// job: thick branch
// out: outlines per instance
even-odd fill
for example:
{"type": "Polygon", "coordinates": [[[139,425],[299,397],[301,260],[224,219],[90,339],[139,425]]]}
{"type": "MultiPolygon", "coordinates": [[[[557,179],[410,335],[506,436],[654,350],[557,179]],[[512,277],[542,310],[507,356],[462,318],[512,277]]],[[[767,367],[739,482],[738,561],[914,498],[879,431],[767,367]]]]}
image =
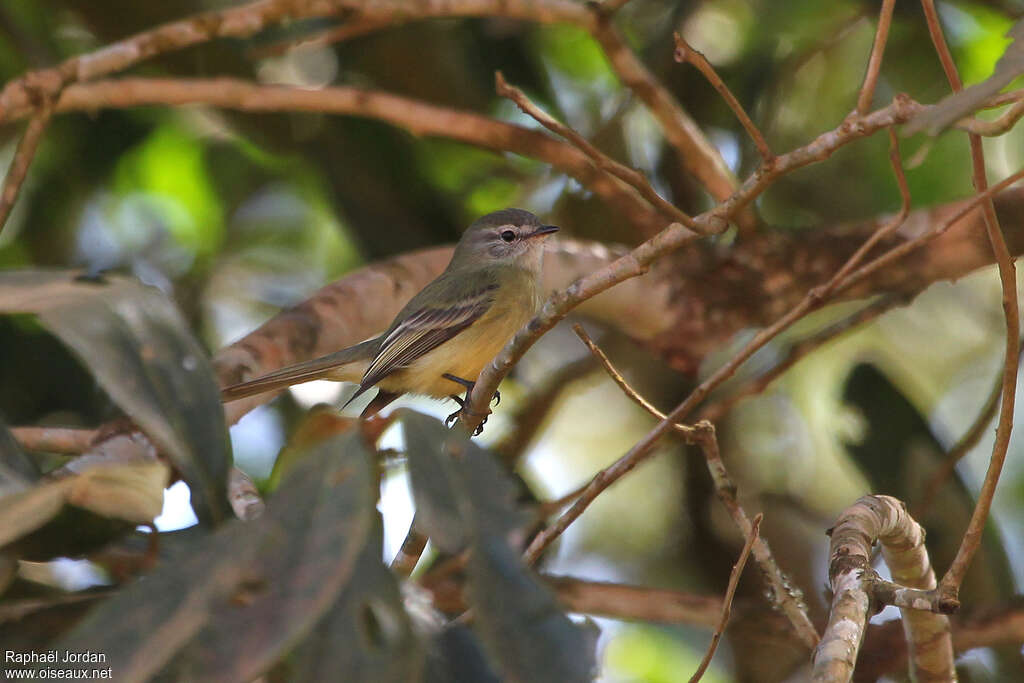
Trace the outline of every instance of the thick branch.
{"type": "MultiPolygon", "coordinates": [[[[833,598],[828,627],[815,654],[812,680],[830,683],[849,680],[852,676],[872,604],[877,599],[873,587],[876,576],[871,566],[872,547],[876,541],[881,543],[883,555],[895,581],[905,587],[925,590],[935,588],[936,582],[924,544],[924,531],[908,514],[902,502],[889,496],[865,496],[841,514],[831,533],[829,577],[833,598]]],[[[948,618],[942,614],[901,608],[907,640],[910,645],[915,681],[949,681],[955,679],[952,644],[948,618]]]]}
{"type": "MultiPolygon", "coordinates": [[[[444,137],[498,152],[511,152],[546,162],[578,180],[648,234],[665,225],[665,220],[635,190],[596,165],[588,156],[574,146],[552,138],[544,133],[470,112],[443,107],[384,92],[341,86],[313,90],[283,86],[264,86],[237,79],[164,79],[127,78],[70,86],[62,93],[56,104],[56,112],[156,105],[178,106],[196,104],[254,112],[300,111],[359,116],[378,119],[402,128],[417,136],[444,137]]],[[[15,117],[27,115],[32,109],[22,108],[10,113],[15,117]]]]}

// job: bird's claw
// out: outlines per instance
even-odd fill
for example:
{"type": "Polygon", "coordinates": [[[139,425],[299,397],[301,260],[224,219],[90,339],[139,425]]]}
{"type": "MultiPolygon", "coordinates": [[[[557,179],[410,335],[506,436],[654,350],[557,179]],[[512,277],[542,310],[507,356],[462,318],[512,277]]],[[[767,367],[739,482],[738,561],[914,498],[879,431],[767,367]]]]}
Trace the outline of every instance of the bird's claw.
{"type": "Polygon", "coordinates": [[[499,405],[501,400],[501,396],[500,391],[496,390],[493,398],[493,402],[495,406],[499,405]]]}
{"type": "MultiPolygon", "coordinates": [[[[447,416],[445,419],[445,424],[449,429],[464,411],[471,416],[476,414],[466,410],[465,406],[468,403],[455,395],[450,397],[460,404],[460,409],[447,416]]],[[[483,415],[481,421],[474,430],[473,436],[477,436],[483,432],[483,425],[488,421],[489,413],[483,415]]]]}

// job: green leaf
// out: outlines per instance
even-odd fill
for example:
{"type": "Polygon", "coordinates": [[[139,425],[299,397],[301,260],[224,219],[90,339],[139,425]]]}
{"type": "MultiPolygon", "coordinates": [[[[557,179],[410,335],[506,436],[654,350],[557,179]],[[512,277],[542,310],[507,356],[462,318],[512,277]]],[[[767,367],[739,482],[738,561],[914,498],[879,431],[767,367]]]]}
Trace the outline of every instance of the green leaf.
{"type": "Polygon", "coordinates": [[[189,486],[196,515],[204,524],[214,524],[231,516],[226,497],[227,474],[231,466],[230,448],[216,381],[206,355],[171,302],[157,290],[124,277],[107,277],[89,281],[67,272],[34,270],[0,273],[0,313],[32,313],[79,356],[113,400],[165,454],[189,486]]]}
{"type": "Polygon", "coordinates": [[[162,565],[154,573],[103,604],[56,646],[74,651],[103,651],[120,681],[143,681],[162,671],[160,679],[198,681],[254,680],[306,636],[335,602],[352,575],[372,525],[376,495],[369,456],[358,434],[335,433],[310,444],[310,454],[299,463],[268,503],[265,514],[250,523],[235,520],[210,535],[199,539],[179,563],[162,565]]]}

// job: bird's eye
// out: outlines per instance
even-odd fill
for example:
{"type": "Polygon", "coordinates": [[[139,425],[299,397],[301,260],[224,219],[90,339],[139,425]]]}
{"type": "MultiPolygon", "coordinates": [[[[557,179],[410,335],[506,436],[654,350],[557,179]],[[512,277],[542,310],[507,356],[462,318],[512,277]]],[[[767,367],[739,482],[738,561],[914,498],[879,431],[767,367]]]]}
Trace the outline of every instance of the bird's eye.
{"type": "Polygon", "coordinates": [[[516,237],[515,233],[511,230],[504,230],[500,235],[501,239],[506,242],[510,243],[514,241],[516,237]]]}

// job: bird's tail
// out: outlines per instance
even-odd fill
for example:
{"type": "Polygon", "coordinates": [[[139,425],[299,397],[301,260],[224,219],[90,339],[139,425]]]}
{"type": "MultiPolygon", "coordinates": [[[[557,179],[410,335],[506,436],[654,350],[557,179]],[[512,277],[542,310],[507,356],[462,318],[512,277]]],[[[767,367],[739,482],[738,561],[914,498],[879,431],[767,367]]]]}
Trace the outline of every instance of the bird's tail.
{"type": "Polygon", "coordinates": [[[338,368],[362,361],[370,361],[376,354],[382,339],[378,337],[327,355],[280,369],[254,379],[229,386],[221,389],[221,400],[226,403],[259,394],[278,390],[293,385],[318,379],[340,379],[337,374],[338,368]]]}

